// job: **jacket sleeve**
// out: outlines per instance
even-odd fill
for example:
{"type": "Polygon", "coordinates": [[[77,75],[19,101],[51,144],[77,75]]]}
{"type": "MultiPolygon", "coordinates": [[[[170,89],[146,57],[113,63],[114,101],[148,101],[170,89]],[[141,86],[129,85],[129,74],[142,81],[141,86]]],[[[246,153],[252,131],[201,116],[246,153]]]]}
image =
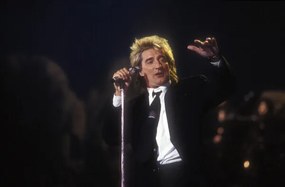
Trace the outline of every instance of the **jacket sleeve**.
{"type": "Polygon", "coordinates": [[[225,58],[226,57],[222,57],[219,67],[213,67],[213,71],[212,76],[209,77],[208,84],[208,89],[207,93],[211,103],[210,104],[215,106],[219,104],[229,98],[234,92],[236,88],[236,79],[232,69],[229,64],[225,58]]]}
{"type": "Polygon", "coordinates": [[[121,107],[114,107],[112,103],[112,98],[110,97],[103,110],[104,110],[103,115],[104,122],[102,131],[103,133],[103,138],[105,142],[109,145],[117,145],[119,144],[120,136],[120,121],[121,107]]]}

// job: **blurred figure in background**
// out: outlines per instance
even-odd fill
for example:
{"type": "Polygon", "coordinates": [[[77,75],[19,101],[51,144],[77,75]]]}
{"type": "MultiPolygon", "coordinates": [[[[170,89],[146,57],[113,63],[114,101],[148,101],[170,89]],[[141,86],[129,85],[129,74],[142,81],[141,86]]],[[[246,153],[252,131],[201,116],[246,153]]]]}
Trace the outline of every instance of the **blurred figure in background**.
{"type": "Polygon", "coordinates": [[[81,146],[85,132],[85,112],[83,103],[78,99],[73,91],[69,88],[67,79],[61,68],[54,62],[44,57],[32,56],[16,56],[1,57],[1,96],[1,137],[0,143],[1,149],[1,157],[0,161],[1,169],[1,175],[0,186],[35,186],[39,187],[54,186],[67,186],[71,187],[79,184],[79,179],[82,166],[81,151],[81,146]]]}

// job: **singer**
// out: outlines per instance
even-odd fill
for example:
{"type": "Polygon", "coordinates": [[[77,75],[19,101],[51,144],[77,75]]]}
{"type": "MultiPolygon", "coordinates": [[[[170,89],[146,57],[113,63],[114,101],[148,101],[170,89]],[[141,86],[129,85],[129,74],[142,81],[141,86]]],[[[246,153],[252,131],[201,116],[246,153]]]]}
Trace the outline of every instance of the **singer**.
{"type": "MultiPolygon", "coordinates": [[[[203,161],[201,157],[201,121],[208,110],[216,106],[230,96],[234,90],[234,77],[231,72],[229,65],[225,59],[221,54],[215,38],[213,37],[208,37],[203,41],[197,39],[191,44],[187,46],[188,52],[193,52],[208,60],[211,65],[211,71],[206,74],[194,76],[183,79],[178,77],[173,53],[168,41],[164,38],[156,35],[152,35],[135,40],[131,47],[130,58],[130,63],[131,67],[139,67],[138,72],[133,74],[126,68],[119,69],[112,75],[114,80],[122,80],[124,84],[121,85],[114,81],[113,109],[108,114],[108,120],[113,115],[119,115],[119,111],[121,103],[120,89],[123,85],[128,92],[136,93],[131,96],[127,94],[126,105],[126,118],[128,134],[128,142],[131,146],[133,154],[132,181],[128,186],[133,187],[186,187],[209,186],[203,171],[203,161]],[[212,75],[208,77],[205,75],[212,75]]],[[[114,122],[110,120],[104,127],[104,136],[108,143],[114,143],[119,135],[119,120],[114,122]]]]}

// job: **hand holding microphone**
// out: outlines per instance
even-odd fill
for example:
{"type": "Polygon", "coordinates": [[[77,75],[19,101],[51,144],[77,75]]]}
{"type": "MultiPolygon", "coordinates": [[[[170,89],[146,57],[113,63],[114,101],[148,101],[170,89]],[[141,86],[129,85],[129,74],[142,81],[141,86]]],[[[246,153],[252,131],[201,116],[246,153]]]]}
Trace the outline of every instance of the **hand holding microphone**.
{"type": "Polygon", "coordinates": [[[127,69],[125,68],[120,69],[114,73],[112,77],[112,81],[114,85],[115,91],[115,95],[118,96],[122,93],[120,91],[121,89],[123,87],[127,89],[130,84],[130,83],[132,79],[132,75],[140,70],[141,69],[137,66],[127,69]]]}

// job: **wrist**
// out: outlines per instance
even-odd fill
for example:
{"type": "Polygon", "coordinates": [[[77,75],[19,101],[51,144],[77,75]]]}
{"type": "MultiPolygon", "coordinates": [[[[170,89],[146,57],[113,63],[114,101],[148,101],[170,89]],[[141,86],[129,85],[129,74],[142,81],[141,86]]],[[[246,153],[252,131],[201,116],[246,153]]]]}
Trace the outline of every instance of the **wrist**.
{"type": "Polygon", "coordinates": [[[217,62],[221,60],[221,56],[219,55],[212,55],[214,56],[208,57],[208,58],[210,62],[217,62]]]}
{"type": "Polygon", "coordinates": [[[121,96],[121,91],[120,90],[116,90],[114,94],[116,96],[121,96]]]}

